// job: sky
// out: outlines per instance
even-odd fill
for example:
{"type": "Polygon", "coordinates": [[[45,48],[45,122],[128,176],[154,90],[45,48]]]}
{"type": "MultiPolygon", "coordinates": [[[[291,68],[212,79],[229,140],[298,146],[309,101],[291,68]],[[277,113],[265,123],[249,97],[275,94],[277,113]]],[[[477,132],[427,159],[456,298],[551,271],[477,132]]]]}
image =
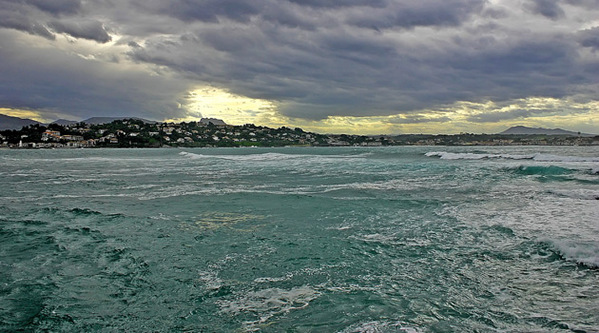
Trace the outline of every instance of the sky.
{"type": "Polygon", "coordinates": [[[434,133],[495,133],[516,125],[564,129],[599,134],[599,0],[194,0],[0,0],[0,113],[48,122],[58,119],[80,120],[95,116],[132,116],[161,121],[191,121],[210,116],[235,125],[250,123],[272,127],[289,126],[322,133],[373,134],[434,133]]]}

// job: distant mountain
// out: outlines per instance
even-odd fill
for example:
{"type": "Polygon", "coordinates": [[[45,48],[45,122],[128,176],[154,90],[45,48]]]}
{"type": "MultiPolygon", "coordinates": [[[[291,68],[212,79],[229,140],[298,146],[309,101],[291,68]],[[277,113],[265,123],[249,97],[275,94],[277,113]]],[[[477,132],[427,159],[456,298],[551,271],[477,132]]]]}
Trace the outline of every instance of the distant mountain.
{"type": "Polygon", "coordinates": [[[73,125],[78,123],[78,121],[69,120],[63,119],[59,119],[55,121],[50,124],[55,124],[63,126],[73,125]]]}
{"type": "Polygon", "coordinates": [[[590,134],[570,131],[557,128],[553,129],[539,128],[534,128],[523,126],[515,126],[497,134],[504,135],[553,135],[582,136],[595,136],[594,134],[590,134]]]}
{"type": "Polygon", "coordinates": [[[0,114],[0,130],[20,130],[22,127],[32,125],[39,124],[43,124],[34,120],[15,117],[0,114]]]}
{"type": "Polygon", "coordinates": [[[213,125],[220,126],[225,126],[226,124],[223,120],[215,118],[201,118],[200,122],[198,122],[205,125],[209,125],[211,122],[213,125]]]}
{"type": "Polygon", "coordinates": [[[93,117],[80,121],[82,122],[93,125],[110,123],[117,120],[132,119],[143,121],[144,123],[153,124],[157,122],[153,121],[152,121],[141,118],[133,117],[93,117]]]}

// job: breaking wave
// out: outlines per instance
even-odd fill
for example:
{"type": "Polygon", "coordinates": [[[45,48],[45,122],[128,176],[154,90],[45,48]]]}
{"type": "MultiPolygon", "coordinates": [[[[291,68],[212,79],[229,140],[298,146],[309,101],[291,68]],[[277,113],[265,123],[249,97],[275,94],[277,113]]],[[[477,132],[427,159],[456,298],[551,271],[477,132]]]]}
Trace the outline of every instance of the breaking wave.
{"type": "Polygon", "coordinates": [[[340,332],[343,333],[387,333],[385,332],[394,333],[418,333],[419,331],[400,322],[373,321],[369,322],[361,323],[350,327],[340,332]]]}
{"type": "Polygon", "coordinates": [[[546,240],[542,243],[549,245],[550,249],[553,251],[563,259],[567,261],[574,262],[580,265],[595,269],[599,268],[599,246],[597,243],[588,241],[579,241],[579,242],[563,240],[546,240]]]}
{"type": "MultiPolygon", "coordinates": [[[[599,157],[564,156],[538,153],[532,154],[500,154],[478,153],[459,153],[436,151],[438,152],[431,152],[425,153],[425,156],[430,157],[438,157],[444,160],[471,160],[494,159],[519,160],[530,160],[546,162],[599,162],[599,157]]],[[[599,171],[599,170],[593,169],[594,170],[599,171]]]]}
{"type": "Polygon", "coordinates": [[[238,295],[233,299],[229,300],[220,300],[216,302],[221,307],[221,312],[236,315],[242,313],[255,314],[258,318],[254,321],[245,321],[246,331],[253,331],[257,330],[257,326],[266,323],[276,316],[305,308],[314,300],[322,294],[309,286],[300,286],[288,290],[277,288],[269,288],[238,295]]]}
{"type": "Polygon", "coordinates": [[[363,158],[371,155],[370,153],[366,153],[353,155],[318,155],[296,154],[270,153],[263,153],[239,155],[208,155],[192,153],[183,151],[178,154],[182,156],[193,159],[216,159],[236,161],[273,161],[307,159],[318,159],[322,160],[331,159],[342,159],[363,158]]]}
{"type": "Polygon", "coordinates": [[[571,174],[576,171],[571,169],[552,165],[546,166],[527,166],[523,165],[514,169],[514,173],[522,175],[534,175],[551,176],[555,176],[571,174]]]}
{"type": "Polygon", "coordinates": [[[179,155],[194,159],[218,159],[238,161],[264,161],[275,160],[290,159],[305,158],[311,155],[290,154],[270,153],[251,154],[245,155],[210,155],[198,154],[187,152],[180,152],[179,155]]]}

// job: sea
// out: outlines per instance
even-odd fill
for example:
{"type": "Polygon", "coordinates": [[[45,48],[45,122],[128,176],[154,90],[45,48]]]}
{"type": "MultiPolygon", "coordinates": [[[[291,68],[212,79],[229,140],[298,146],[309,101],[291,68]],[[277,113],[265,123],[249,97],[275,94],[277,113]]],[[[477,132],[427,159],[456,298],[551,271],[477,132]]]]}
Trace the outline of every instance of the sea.
{"type": "Polygon", "coordinates": [[[599,147],[467,147],[333,147],[0,150],[0,331],[5,332],[549,332],[599,332],[599,147]]]}

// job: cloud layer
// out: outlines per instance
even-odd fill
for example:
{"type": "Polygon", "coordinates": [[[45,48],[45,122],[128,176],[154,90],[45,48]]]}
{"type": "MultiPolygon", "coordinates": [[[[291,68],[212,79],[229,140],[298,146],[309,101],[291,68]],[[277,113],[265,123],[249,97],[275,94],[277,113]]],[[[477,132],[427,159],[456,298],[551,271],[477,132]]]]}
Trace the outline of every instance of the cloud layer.
{"type": "MultiPolygon", "coordinates": [[[[276,103],[278,117],[310,122],[337,117],[389,117],[389,123],[424,124],[434,121],[452,122],[452,106],[463,102],[508,104],[534,97],[590,103],[597,100],[599,81],[599,0],[421,0],[347,0],[343,1],[281,0],[141,0],[84,2],[79,0],[42,1],[38,0],[11,1],[0,0],[0,56],[4,61],[0,65],[0,107],[59,111],[77,116],[128,114],[157,119],[185,118],[190,113],[203,111],[186,109],[185,95],[197,87],[213,86],[241,96],[276,103]]],[[[523,105],[521,109],[473,115],[469,120],[474,124],[521,119],[548,114],[523,105]]]]}

